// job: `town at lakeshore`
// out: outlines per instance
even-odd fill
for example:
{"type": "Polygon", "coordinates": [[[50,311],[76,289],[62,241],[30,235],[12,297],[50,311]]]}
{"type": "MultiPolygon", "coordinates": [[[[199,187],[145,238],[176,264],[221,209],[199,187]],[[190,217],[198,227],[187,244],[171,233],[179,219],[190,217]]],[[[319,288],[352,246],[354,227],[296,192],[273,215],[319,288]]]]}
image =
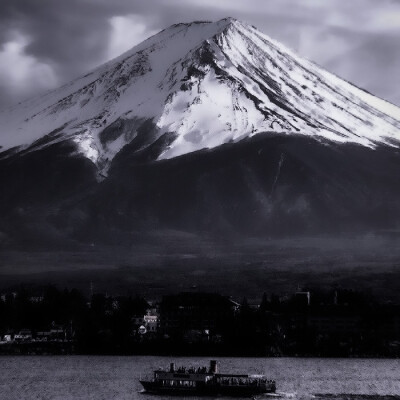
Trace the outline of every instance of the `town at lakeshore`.
{"type": "Polygon", "coordinates": [[[268,356],[377,357],[400,357],[400,305],[376,298],[368,293],[336,287],[325,291],[308,288],[299,289],[290,295],[260,294],[260,301],[256,304],[249,303],[246,298],[238,299],[215,293],[202,293],[195,290],[164,296],[160,299],[151,300],[136,296],[112,296],[96,292],[86,297],[79,290],[59,289],[53,285],[40,288],[22,287],[0,293],[0,354],[142,354],[175,355],[268,356]]]}

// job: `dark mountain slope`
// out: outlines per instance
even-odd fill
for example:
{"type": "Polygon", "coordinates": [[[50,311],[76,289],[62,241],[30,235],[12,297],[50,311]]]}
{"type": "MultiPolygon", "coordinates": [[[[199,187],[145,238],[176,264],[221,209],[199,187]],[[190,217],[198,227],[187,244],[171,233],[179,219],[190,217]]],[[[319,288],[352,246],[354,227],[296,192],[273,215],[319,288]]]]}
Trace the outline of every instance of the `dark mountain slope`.
{"type": "Polygon", "coordinates": [[[57,157],[53,151],[39,162],[34,156],[24,161],[23,172],[17,177],[16,172],[21,165],[21,159],[2,161],[1,186],[9,188],[2,196],[2,212],[3,230],[10,231],[16,217],[29,220],[28,215],[57,231],[63,236],[80,241],[112,241],[125,240],[133,233],[144,233],[156,230],[172,229],[221,238],[232,236],[255,236],[276,237],[348,232],[361,233],[399,228],[400,219],[400,158],[398,152],[384,145],[374,150],[358,145],[323,143],[301,136],[285,136],[265,134],[233,144],[227,144],[211,151],[205,150],[168,160],[154,162],[154,148],[133,156],[129,151],[121,153],[115,160],[107,180],[97,184],[94,178],[94,171],[81,159],[57,157]],[[63,176],[58,166],[68,167],[68,174],[63,176]]]}

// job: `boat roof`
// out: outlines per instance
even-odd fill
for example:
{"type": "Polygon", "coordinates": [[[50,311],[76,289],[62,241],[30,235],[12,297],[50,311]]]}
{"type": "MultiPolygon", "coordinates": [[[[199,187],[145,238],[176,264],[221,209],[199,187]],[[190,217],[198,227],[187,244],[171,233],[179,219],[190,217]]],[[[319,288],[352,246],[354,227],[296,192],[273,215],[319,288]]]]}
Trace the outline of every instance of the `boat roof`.
{"type": "Polygon", "coordinates": [[[216,374],[214,375],[218,377],[235,378],[263,378],[266,376],[262,375],[258,375],[240,374],[216,374]]]}
{"type": "Polygon", "coordinates": [[[252,375],[246,374],[222,374],[218,373],[216,374],[208,372],[203,372],[205,373],[199,372],[190,373],[186,372],[174,372],[161,370],[157,370],[153,372],[156,372],[165,376],[167,376],[177,378],[193,378],[198,377],[213,376],[221,378],[265,378],[265,375],[257,374],[252,375]]]}

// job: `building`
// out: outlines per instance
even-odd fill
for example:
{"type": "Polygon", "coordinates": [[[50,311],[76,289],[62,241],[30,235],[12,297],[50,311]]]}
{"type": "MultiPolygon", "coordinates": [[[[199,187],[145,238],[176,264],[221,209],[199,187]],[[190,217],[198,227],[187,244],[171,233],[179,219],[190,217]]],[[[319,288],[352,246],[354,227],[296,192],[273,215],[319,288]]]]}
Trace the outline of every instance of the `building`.
{"type": "Polygon", "coordinates": [[[147,309],[146,315],[141,315],[132,317],[133,331],[138,333],[142,335],[150,333],[155,334],[158,332],[159,322],[159,317],[155,308],[147,309]]]}
{"type": "Polygon", "coordinates": [[[37,332],[36,333],[36,339],[37,341],[41,341],[46,342],[51,340],[51,332],[49,331],[39,331],[37,332]]]}
{"type": "Polygon", "coordinates": [[[65,329],[60,325],[53,324],[50,330],[50,340],[53,341],[63,341],[67,339],[67,334],[65,329]]]}
{"type": "Polygon", "coordinates": [[[10,334],[6,334],[3,339],[5,340],[3,341],[9,343],[13,341],[13,337],[12,336],[14,335],[10,334]]]}
{"type": "Polygon", "coordinates": [[[22,329],[24,330],[20,330],[17,334],[14,335],[14,340],[18,342],[27,341],[31,341],[32,339],[32,334],[31,330],[27,329],[22,329]]]}
{"type": "Polygon", "coordinates": [[[147,331],[147,332],[156,333],[158,330],[158,316],[156,315],[152,315],[148,314],[143,317],[143,319],[144,325],[147,331]]]}
{"type": "Polygon", "coordinates": [[[310,306],[311,296],[310,292],[308,291],[299,291],[295,293],[295,297],[294,297],[296,305],[300,307],[306,307],[310,306]]]}

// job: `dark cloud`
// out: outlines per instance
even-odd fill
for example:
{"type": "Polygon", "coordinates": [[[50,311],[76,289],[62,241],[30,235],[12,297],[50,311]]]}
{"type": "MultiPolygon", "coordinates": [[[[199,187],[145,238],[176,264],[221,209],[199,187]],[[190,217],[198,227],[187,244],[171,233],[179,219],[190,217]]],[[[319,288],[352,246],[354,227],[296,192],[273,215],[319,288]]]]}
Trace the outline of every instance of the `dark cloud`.
{"type": "Polygon", "coordinates": [[[50,0],[2,0],[0,6],[0,107],[66,82],[105,61],[118,50],[131,41],[132,45],[146,36],[177,22],[197,20],[216,20],[229,15],[256,25],[259,29],[341,76],[391,101],[400,103],[400,98],[393,88],[399,86],[398,70],[400,70],[400,2],[396,0],[354,0],[347,2],[340,0],[250,0],[195,0],[70,0],[66,1],[50,0]],[[128,28],[122,44],[118,45],[118,38],[113,30],[113,17],[128,17],[123,28],[128,28]],[[19,65],[15,72],[12,65],[7,65],[7,59],[19,65]],[[113,53],[109,46],[116,46],[113,53]]]}

